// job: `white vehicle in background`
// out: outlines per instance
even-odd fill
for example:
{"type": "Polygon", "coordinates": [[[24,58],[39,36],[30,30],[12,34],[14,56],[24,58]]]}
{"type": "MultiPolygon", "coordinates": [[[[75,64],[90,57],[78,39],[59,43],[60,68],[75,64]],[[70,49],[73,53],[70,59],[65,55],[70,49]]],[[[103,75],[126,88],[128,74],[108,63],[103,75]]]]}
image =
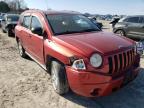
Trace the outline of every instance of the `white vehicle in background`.
{"type": "Polygon", "coordinates": [[[1,28],[1,23],[3,19],[3,17],[4,16],[0,15],[0,26],[1,28]]]}
{"type": "Polygon", "coordinates": [[[1,23],[1,26],[3,33],[8,33],[8,36],[14,36],[14,31],[15,27],[17,24],[19,19],[19,15],[17,14],[7,14],[5,15],[4,16],[4,17],[1,23]]]}
{"type": "Polygon", "coordinates": [[[141,42],[136,42],[137,46],[138,53],[141,55],[144,55],[144,41],[139,41],[141,42]]]}

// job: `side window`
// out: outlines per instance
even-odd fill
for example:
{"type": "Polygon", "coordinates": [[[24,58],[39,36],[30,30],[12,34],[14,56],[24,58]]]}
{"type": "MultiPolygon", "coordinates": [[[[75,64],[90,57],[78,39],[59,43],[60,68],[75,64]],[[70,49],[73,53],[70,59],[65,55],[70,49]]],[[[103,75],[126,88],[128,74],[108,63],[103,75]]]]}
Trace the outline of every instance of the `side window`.
{"type": "Polygon", "coordinates": [[[143,23],[144,18],[142,17],[140,17],[139,23],[143,23]]]}
{"type": "Polygon", "coordinates": [[[37,17],[33,16],[32,17],[31,28],[41,28],[42,29],[43,28],[40,22],[37,17]]]}
{"type": "Polygon", "coordinates": [[[142,17],[142,22],[144,25],[144,17],[142,17]]]}
{"type": "Polygon", "coordinates": [[[139,23],[139,17],[131,17],[127,19],[127,22],[135,23],[139,23]]]}
{"type": "Polygon", "coordinates": [[[22,26],[26,28],[29,28],[30,26],[31,19],[30,16],[24,16],[23,19],[22,26]]]}
{"type": "Polygon", "coordinates": [[[23,24],[23,20],[24,16],[22,14],[19,19],[19,24],[22,25],[23,24]]]}

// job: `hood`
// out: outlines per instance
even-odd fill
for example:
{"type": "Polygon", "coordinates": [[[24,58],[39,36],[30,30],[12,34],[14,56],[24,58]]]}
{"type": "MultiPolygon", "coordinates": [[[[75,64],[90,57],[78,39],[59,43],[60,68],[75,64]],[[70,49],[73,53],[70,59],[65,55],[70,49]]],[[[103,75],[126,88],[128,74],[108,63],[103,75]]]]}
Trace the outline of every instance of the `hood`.
{"type": "Polygon", "coordinates": [[[102,32],[93,32],[93,33],[71,34],[58,36],[57,38],[61,40],[63,44],[64,46],[64,44],[68,44],[68,45],[64,47],[66,47],[72,51],[74,50],[80,53],[81,52],[86,56],[91,56],[89,55],[95,52],[98,52],[105,55],[106,54],[116,51],[126,48],[127,48],[133,45],[134,43],[133,41],[126,38],[123,38],[112,33],[102,32]],[[73,47],[70,47],[71,46],[73,47]]]}

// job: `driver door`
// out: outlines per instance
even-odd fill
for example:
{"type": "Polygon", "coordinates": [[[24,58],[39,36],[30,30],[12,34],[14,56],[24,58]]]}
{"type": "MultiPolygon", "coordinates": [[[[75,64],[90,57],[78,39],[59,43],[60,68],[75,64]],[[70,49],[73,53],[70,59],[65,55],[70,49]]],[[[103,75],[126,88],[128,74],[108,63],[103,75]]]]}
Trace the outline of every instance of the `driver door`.
{"type": "Polygon", "coordinates": [[[31,20],[31,25],[30,29],[31,27],[30,40],[31,40],[30,44],[30,48],[32,52],[31,53],[31,54],[39,63],[44,64],[44,60],[43,51],[44,47],[43,49],[43,36],[41,35],[37,35],[39,34],[32,33],[32,29],[35,28],[42,28],[43,30],[43,26],[40,20],[39,21],[39,16],[38,15],[34,15],[33,13],[31,20]]]}

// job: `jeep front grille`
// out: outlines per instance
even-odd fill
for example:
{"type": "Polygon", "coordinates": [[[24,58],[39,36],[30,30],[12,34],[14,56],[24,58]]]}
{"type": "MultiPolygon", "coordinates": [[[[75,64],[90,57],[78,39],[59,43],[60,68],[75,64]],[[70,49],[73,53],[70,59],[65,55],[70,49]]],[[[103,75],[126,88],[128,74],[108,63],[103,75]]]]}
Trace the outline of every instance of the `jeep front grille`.
{"type": "Polygon", "coordinates": [[[112,74],[117,75],[121,73],[122,72],[124,72],[122,71],[126,69],[133,64],[134,60],[134,54],[135,56],[134,51],[134,49],[132,49],[121,53],[116,54],[112,56],[110,56],[108,57],[109,67],[109,74],[112,74]]]}

